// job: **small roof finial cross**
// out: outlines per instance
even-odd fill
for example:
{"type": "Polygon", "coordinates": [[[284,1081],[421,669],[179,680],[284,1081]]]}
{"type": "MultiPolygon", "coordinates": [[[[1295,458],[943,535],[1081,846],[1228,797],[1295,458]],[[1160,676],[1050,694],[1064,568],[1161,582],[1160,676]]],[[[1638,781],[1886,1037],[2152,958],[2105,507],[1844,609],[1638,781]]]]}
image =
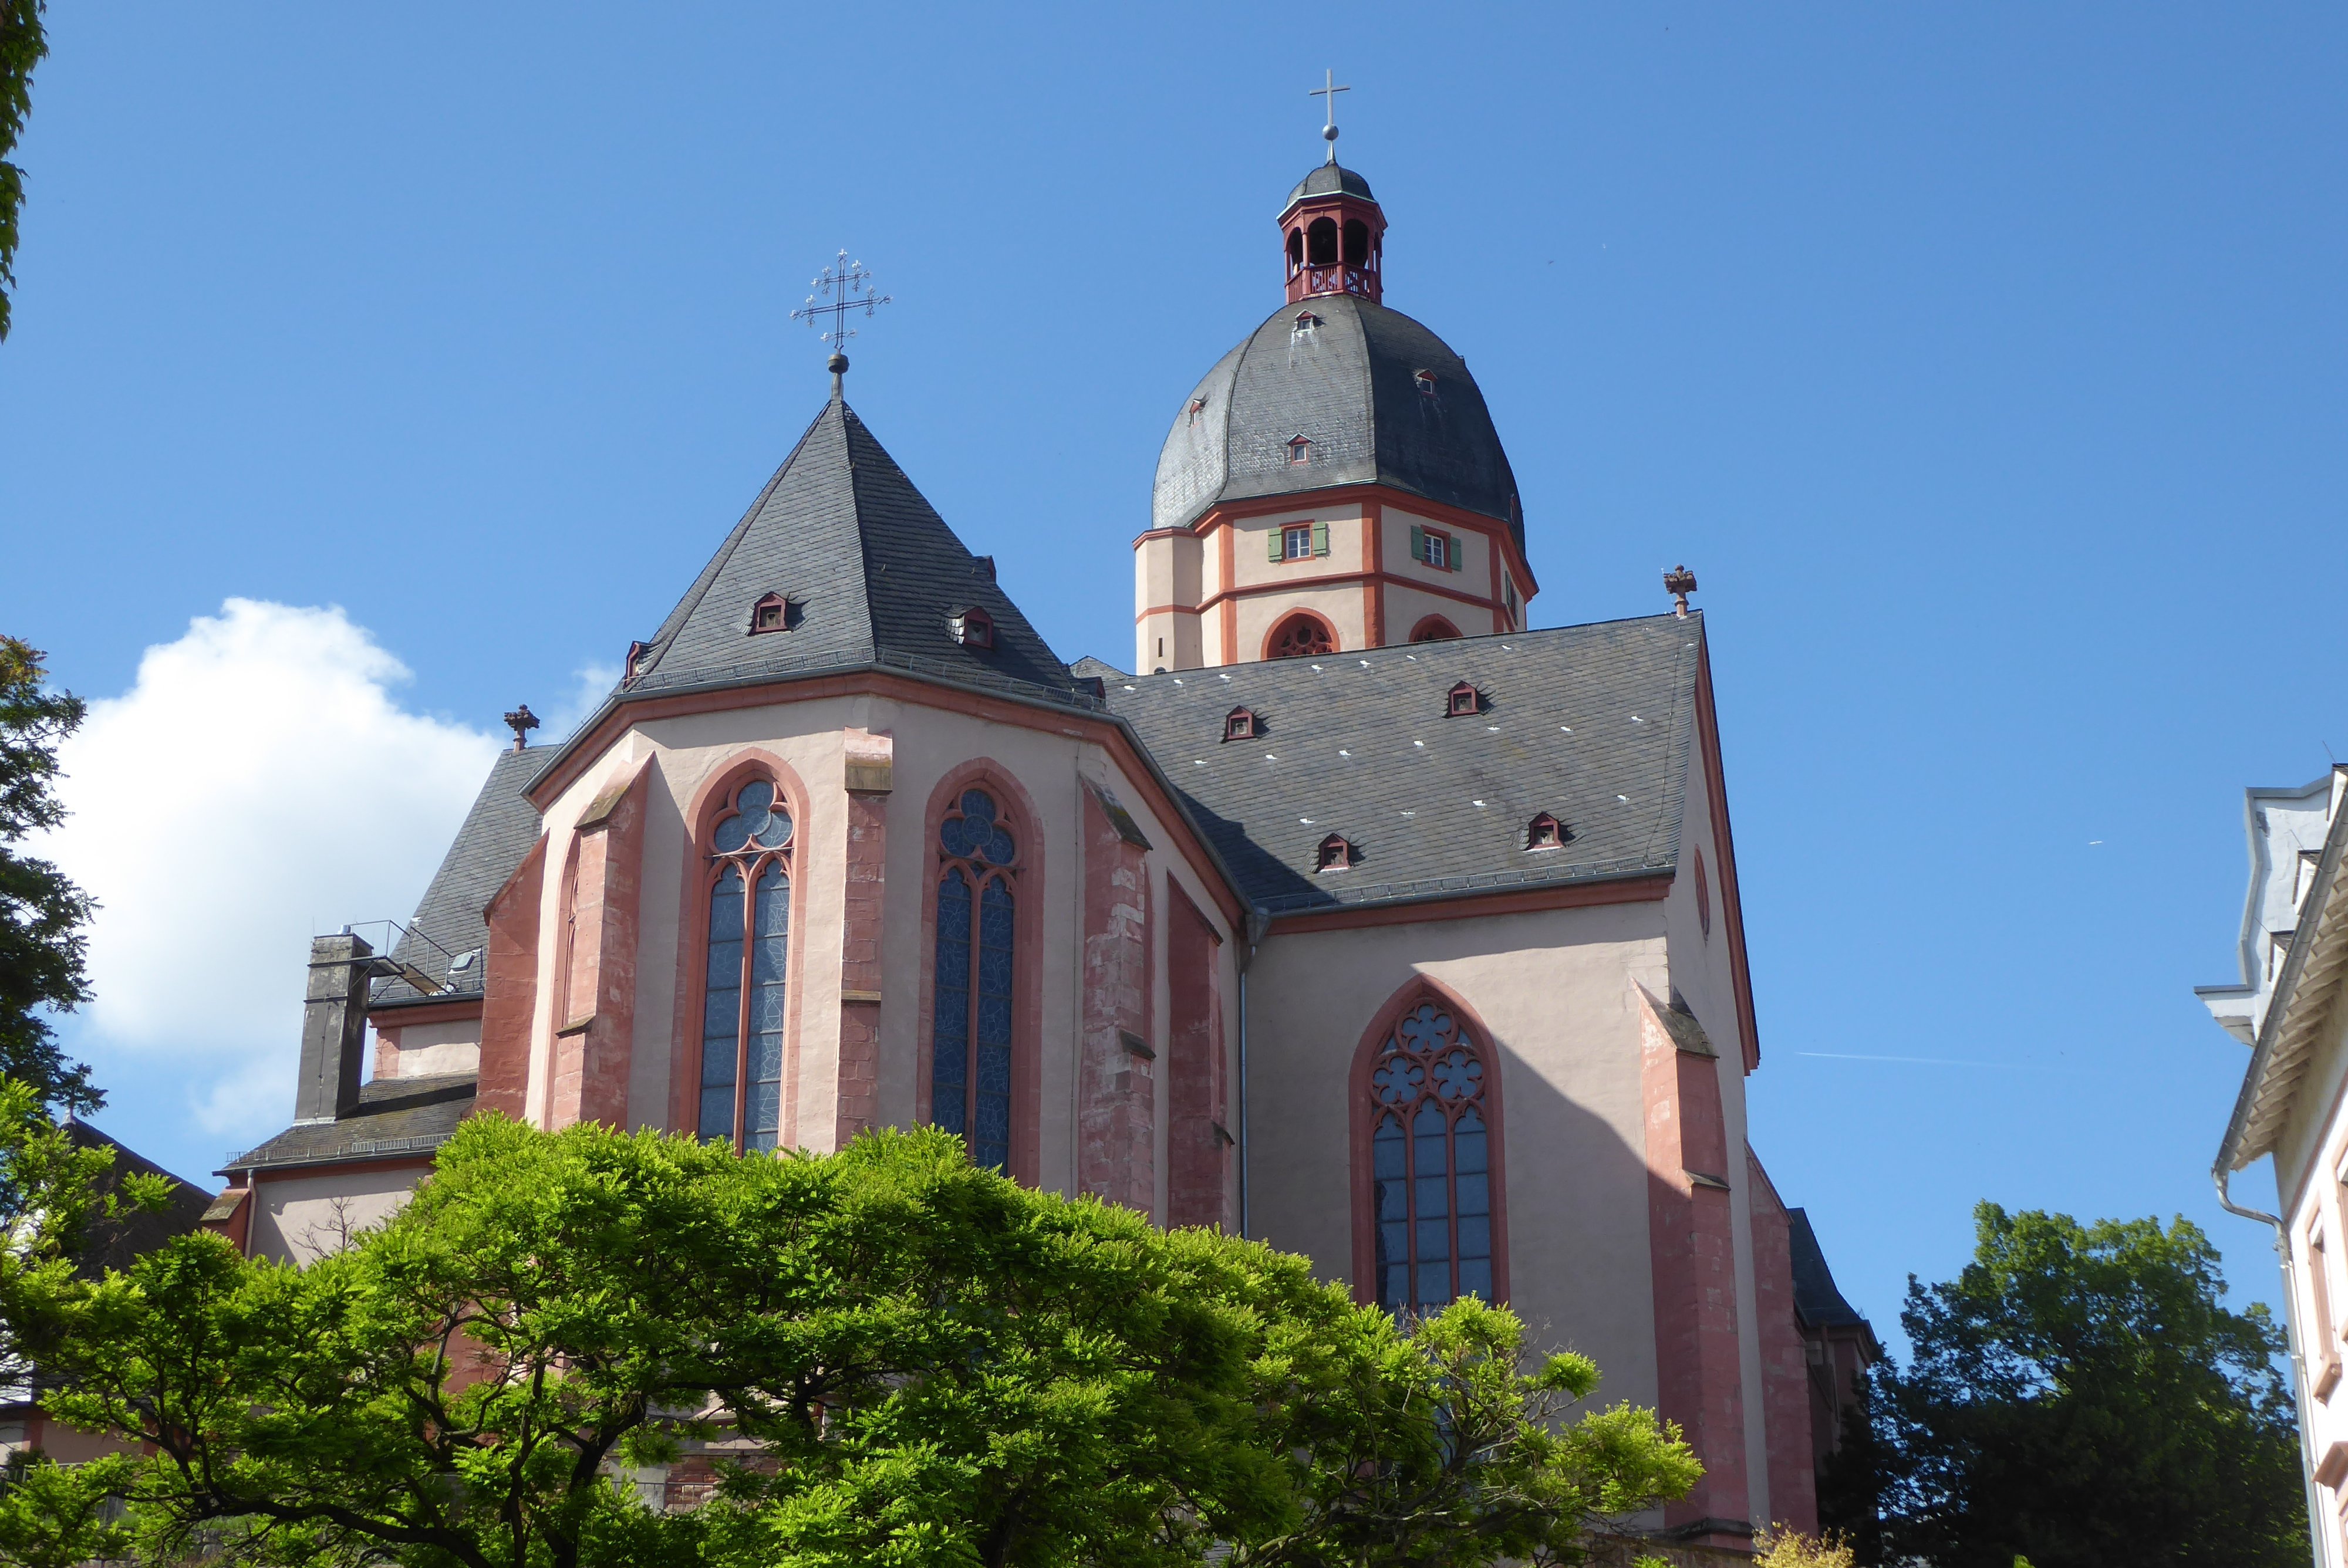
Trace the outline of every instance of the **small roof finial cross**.
{"type": "Polygon", "coordinates": [[[1673,597],[1675,616],[1685,619],[1689,611],[1688,596],[1697,590],[1696,576],[1683,563],[1676,568],[1664,571],[1664,590],[1673,597]]]}
{"type": "Polygon", "coordinates": [[[517,710],[503,714],[504,723],[512,730],[514,736],[513,750],[518,753],[526,749],[528,731],[540,727],[541,722],[525,702],[519,705],[517,710]]]}
{"type": "Polygon", "coordinates": [[[832,345],[829,365],[834,379],[834,395],[839,395],[848,364],[843,343],[857,333],[844,324],[847,313],[860,309],[869,319],[879,306],[892,302],[892,296],[873,293],[870,274],[860,261],[851,261],[846,250],[839,251],[836,261],[810,282],[813,290],[803,306],[791,312],[791,318],[819,329],[820,340],[832,345]],[[824,317],[830,318],[828,329],[821,324],[824,317]]]}
{"type": "Polygon", "coordinates": [[[1336,163],[1335,146],[1339,131],[1334,120],[1334,102],[1336,94],[1351,90],[1351,87],[1334,84],[1334,70],[1324,71],[1324,87],[1320,89],[1312,89],[1307,96],[1324,97],[1325,119],[1323,136],[1329,145],[1327,160],[1332,166],[1336,163]]]}

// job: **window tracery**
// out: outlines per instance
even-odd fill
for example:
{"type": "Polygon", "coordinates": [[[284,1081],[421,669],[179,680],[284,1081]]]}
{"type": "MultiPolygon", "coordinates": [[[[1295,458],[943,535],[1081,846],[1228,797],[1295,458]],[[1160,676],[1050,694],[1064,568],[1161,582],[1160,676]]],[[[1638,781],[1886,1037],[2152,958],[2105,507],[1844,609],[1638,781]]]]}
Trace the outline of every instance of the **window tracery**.
{"type": "Polygon", "coordinates": [[[1008,1171],[1012,1117],[1018,842],[994,796],[983,788],[965,789],[940,826],[931,1080],[931,1122],[964,1137],[974,1164],[1008,1171]]]}
{"type": "Polygon", "coordinates": [[[1493,1300],[1495,1270],[1491,1145],[1492,1112],[1487,1091],[1488,1057],[1452,1008],[1431,997],[1406,1009],[1384,1040],[1368,1075],[1375,1299],[1395,1314],[1423,1316],[1464,1295],[1493,1300]]]}
{"type": "Polygon", "coordinates": [[[1327,624],[1315,615],[1301,611],[1290,616],[1276,627],[1269,641],[1268,657],[1275,659],[1331,654],[1336,651],[1335,641],[1327,624]]]}
{"type": "Polygon", "coordinates": [[[737,1149],[771,1151],[778,1143],[788,971],[793,820],[775,782],[759,777],[742,785],[711,832],[697,1133],[705,1139],[726,1139],[737,1149]]]}

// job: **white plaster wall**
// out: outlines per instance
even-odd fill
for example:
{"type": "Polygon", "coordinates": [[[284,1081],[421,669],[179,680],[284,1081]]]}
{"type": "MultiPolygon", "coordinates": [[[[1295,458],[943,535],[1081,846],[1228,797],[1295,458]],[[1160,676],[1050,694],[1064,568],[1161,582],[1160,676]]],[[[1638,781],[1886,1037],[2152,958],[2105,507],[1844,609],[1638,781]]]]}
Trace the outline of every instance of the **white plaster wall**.
{"type": "Polygon", "coordinates": [[[406,1025],[385,1033],[384,1040],[393,1047],[388,1071],[378,1075],[388,1078],[409,1078],[435,1074],[479,1071],[480,1022],[477,1018],[428,1024],[406,1025]]]}
{"type": "MultiPolygon", "coordinates": [[[[2294,1109],[2273,1157],[2291,1240],[2294,1277],[2286,1306],[2304,1370],[2312,1380],[2321,1368],[2327,1343],[2348,1361],[2348,1337],[2340,1327],[2348,1317],[2348,1203],[2343,1203],[2343,1179],[2348,1173],[2348,1010],[2335,1004],[2294,1102],[2294,1109]],[[2325,1264],[2332,1323],[2321,1322],[2316,1311],[2310,1241],[2319,1230],[2326,1240],[2325,1264]]],[[[2319,1461],[2333,1443],[2348,1440],[2348,1372],[2325,1396],[2317,1397],[2312,1385],[2304,1390],[2306,1450],[2311,1463],[2319,1461]]],[[[2319,1492],[2319,1518],[2327,1568],[2348,1563],[2348,1539],[2343,1539],[2343,1505],[2348,1503],[2348,1488],[2319,1492]]],[[[2261,1297],[2277,1293],[2265,1278],[2248,1276],[2238,1282],[2261,1297]]]]}
{"type": "Polygon", "coordinates": [[[386,1169],[358,1166],[315,1175],[264,1176],[257,1185],[248,1248],[250,1255],[300,1266],[339,1248],[341,1229],[374,1225],[398,1210],[429,1171],[422,1164],[404,1164],[386,1169]]]}
{"type": "MultiPolygon", "coordinates": [[[[1385,634],[1388,644],[1406,644],[1416,625],[1426,615],[1442,615],[1467,638],[1489,634],[1493,629],[1492,612],[1487,606],[1468,603],[1402,585],[1388,582],[1382,587],[1385,634]]],[[[1488,585],[1462,585],[1462,590],[1482,593],[1488,585]]]]}
{"type": "Polygon", "coordinates": [[[1274,934],[1262,944],[1249,975],[1251,1231],[1272,1245],[1309,1254],[1323,1278],[1350,1276],[1353,1239],[1349,1072],[1365,1030],[1399,989],[1420,975],[1441,981],[1469,1004],[1497,1049],[1500,1065],[1511,1306],[1529,1323],[1536,1346],[1577,1348],[1596,1358],[1606,1378],[1601,1399],[1655,1402],[1657,1381],[1636,979],[1661,984],[1665,965],[1663,912],[1653,902],[1303,934],[1274,934]]]}

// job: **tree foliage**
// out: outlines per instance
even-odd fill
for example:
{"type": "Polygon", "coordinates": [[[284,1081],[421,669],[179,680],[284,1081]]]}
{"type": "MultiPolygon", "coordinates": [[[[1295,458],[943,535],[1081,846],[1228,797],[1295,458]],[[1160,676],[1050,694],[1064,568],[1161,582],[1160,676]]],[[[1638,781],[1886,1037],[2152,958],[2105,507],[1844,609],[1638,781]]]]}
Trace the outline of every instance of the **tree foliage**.
{"type": "Polygon", "coordinates": [[[1879,1365],[1873,1390],[1887,1560],[1956,1568],[2009,1568],[2020,1555],[2042,1568],[2304,1564],[2309,1552],[2293,1408],[2279,1361],[2284,1342],[2266,1307],[2228,1310],[2217,1255],[2201,1231],[2179,1216],[2167,1230],[2153,1219],[2081,1225],[2067,1215],[1978,1207],[1976,1255],[1955,1281],[1925,1287],[1911,1278],[1902,1321],[1914,1352],[1908,1368],[1879,1365]]]}
{"type": "Polygon", "coordinates": [[[15,283],[13,265],[18,240],[23,189],[22,170],[8,158],[20,138],[30,107],[30,84],[33,69],[47,52],[43,23],[46,0],[0,0],[0,342],[6,338],[10,325],[10,294],[15,283]]]}
{"type": "Polygon", "coordinates": [[[68,1009],[88,999],[85,927],[96,906],[53,864],[17,848],[30,835],[58,826],[66,814],[53,789],[58,774],[57,746],[82,723],[86,705],[77,697],[46,688],[41,653],[15,638],[0,635],[0,1076],[33,1086],[44,1105],[78,1112],[93,1112],[104,1102],[85,1065],[66,1061],[44,1014],[49,1009],[68,1009]]]}
{"type": "Polygon", "coordinates": [[[1560,1355],[1521,1372],[1522,1327],[1504,1311],[1463,1302],[1410,1332],[1313,1279],[1304,1260],[1208,1231],[1161,1232],[1128,1210],[1032,1192],[968,1164],[958,1141],[936,1132],[869,1134],[838,1155],[747,1159],[692,1140],[578,1126],[555,1134],[479,1116],[441,1150],[434,1176],[396,1216],[302,1270],[244,1258],[213,1235],[184,1235],[97,1282],[47,1258],[0,1272],[0,1304],[62,1387],[49,1408],[67,1422],[152,1446],[80,1471],[46,1471],[0,1496],[0,1560],[41,1568],[89,1555],[314,1565],[370,1560],[436,1568],[875,1568],[1197,1563],[1217,1542],[1247,1568],[1581,1561],[1591,1523],[1685,1491],[1699,1470],[1674,1430],[1621,1405],[1558,1424],[1597,1382],[1586,1359],[1560,1355]],[[655,1469],[704,1444],[721,1457],[715,1496],[697,1509],[662,1508],[655,1469]],[[126,1500],[118,1520],[94,1506],[101,1493],[126,1500]]]}

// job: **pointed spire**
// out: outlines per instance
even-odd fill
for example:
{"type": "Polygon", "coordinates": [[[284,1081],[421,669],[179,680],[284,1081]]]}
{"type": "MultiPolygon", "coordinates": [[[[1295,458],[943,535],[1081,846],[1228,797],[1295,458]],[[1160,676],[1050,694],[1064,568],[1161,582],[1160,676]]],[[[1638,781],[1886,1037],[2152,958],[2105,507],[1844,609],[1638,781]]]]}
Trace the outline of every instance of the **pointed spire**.
{"type": "Polygon", "coordinates": [[[971,554],[843,400],[844,355],[832,355],[833,394],[792,452],[631,668],[626,691],[750,684],[819,671],[880,666],[1064,702],[1077,702],[1071,675],[994,580],[990,563],[971,554]],[[761,621],[759,605],[786,602],[790,612],[761,621]],[[973,637],[972,625],[986,626],[992,636],[973,637]]]}

